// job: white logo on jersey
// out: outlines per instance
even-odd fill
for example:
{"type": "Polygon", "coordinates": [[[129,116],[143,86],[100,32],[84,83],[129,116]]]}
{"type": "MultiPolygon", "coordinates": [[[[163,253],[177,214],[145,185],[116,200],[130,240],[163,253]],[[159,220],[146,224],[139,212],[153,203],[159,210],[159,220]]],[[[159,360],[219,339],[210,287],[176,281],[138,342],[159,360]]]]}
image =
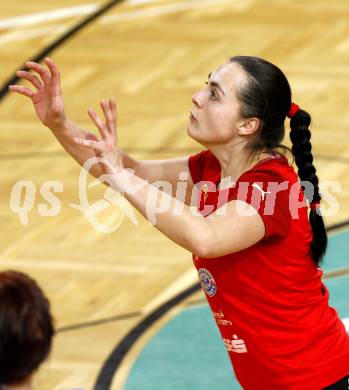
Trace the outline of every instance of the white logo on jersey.
{"type": "Polygon", "coordinates": [[[262,199],[263,201],[266,194],[271,194],[271,192],[270,191],[266,191],[266,193],[257,183],[253,183],[252,186],[253,187],[259,190],[262,194],[262,199]]]}
{"type": "Polygon", "coordinates": [[[244,340],[240,339],[239,340],[237,335],[233,335],[233,339],[232,340],[223,338],[224,343],[227,351],[229,352],[242,353],[248,353],[247,348],[244,340]]]}
{"type": "Polygon", "coordinates": [[[228,320],[223,319],[220,319],[216,320],[217,324],[219,324],[225,326],[231,326],[232,324],[232,322],[228,320]]]}
{"type": "Polygon", "coordinates": [[[213,313],[213,314],[216,320],[217,324],[225,326],[229,326],[232,325],[232,322],[228,320],[224,319],[224,315],[222,311],[218,312],[220,313],[214,312],[213,313]]]}

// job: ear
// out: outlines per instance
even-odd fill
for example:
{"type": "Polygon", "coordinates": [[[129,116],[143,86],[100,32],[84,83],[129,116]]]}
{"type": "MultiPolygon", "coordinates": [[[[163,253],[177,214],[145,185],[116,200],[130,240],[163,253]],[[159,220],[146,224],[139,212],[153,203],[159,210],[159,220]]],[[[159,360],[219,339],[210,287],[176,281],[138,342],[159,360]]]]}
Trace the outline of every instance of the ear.
{"type": "Polygon", "coordinates": [[[243,136],[244,135],[248,136],[253,134],[254,133],[259,129],[261,124],[261,120],[258,118],[252,117],[254,118],[242,119],[238,125],[238,134],[243,136]]]}

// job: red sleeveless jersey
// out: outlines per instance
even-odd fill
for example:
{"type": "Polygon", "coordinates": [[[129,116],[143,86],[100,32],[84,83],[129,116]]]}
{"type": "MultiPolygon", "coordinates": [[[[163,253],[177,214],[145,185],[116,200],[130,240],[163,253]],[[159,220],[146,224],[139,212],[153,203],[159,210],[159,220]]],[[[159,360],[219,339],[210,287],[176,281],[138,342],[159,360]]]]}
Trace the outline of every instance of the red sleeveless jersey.
{"type": "Polygon", "coordinates": [[[312,232],[308,219],[308,209],[296,173],[285,157],[278,155],[273,159],[264,160],[242,174],[233,187],[224,190],[215,188],[221,179],[221,169],[218,161],[210,151],[205,151],[189,157],[189,168],[193,181],[201,193],[198,209],[205,217],[228,201],[238,199],[250,204],[257,210],[264,222],[265,236],[260,242],[242,251],[215,258],[204,259],[193,255],[194,264],[198,271],[200,283],[205,293],[232,363],[237,379],[245,390],[320,390],[337,381],[349,373],[349,338],[336,310],[329,306],[328,290],[322,282],[322,270],[314,264],[310,254],[312,232]]]}

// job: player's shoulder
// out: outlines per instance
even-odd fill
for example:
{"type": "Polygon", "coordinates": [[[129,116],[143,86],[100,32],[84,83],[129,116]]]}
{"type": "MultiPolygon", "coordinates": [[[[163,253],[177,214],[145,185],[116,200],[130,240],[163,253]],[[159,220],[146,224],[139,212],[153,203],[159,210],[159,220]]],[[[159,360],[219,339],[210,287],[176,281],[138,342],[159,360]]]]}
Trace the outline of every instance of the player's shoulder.
{"type": "Polygon", "coordinates": [[[220,172],[220,164],[218,160],[210,150],[203,150],[194,156],[196,160],[198,165],[200,166],[201,170],[211,170],[215,171],[219,170],[220,172]]]}
{"type": "Polygon", "coordinates": [[[218,175],[220,175],[220,164],[216,157],[208,150],[204,150],[189,157],[188,164],[191,175],[194,183],[197,183],[201,181],[208,181],[217,180],[218,175]]]}
{"type": "Polygon", "coordinates": [[[274,158],[270,158],[263,161],[257,164],[251,169],[245,172],[240,178],[246,180],[251,179],[259,179],[265,181],[275,181],[280,182],[287,181],[294,182],[298,180],[297,174],[285,155],[281,154],[275,154],[274,158]]]}

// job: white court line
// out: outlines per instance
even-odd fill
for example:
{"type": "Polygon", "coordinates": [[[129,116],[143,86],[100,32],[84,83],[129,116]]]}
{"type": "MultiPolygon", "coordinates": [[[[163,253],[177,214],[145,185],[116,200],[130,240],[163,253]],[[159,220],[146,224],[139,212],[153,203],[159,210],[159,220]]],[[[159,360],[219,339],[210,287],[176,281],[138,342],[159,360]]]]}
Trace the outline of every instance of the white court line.
{"type": "MultiPolygon", "coordinates": [[[[38,24],[43,23],[50,21],[69,18],[74,16],[78,16],[90,14],[94,12],[99,8],[99,4],[94,3],[85,4],[85,5],[63,8],[50,11],[37,13],[21,16],[0,20],[0,29],[6,29],[26,26],[38,24]]],[[[163,0],[129,0],[125,3],[129,5],[134,5],[150,3],[157,3],[163,0]]]]}
{"type": "MultiPolygon", "coordinates": [[[[226,3],[234,3],[235,8],[246,8],[251,2],[251,0],[234,0],[191,0],[164,6],[148,8],[136,11],[126,12],[120,14],[105,16],[100,21],[101,24],[115,23],[139,19],[178,12],[184,10],[186,10],[226,3]]],[[[35,14],[17,18],[8,19],[0,21],[0,28],[7,28],[19,26],[32,25],[49,20],[62,19],[64,15],[74,16],[79,13],[77,11],[85,8],[85,13],[90,13],[94,11],[96,5],[92,4],[81,7],[72,7],[68,9],[64,9],[43,13],[35,14]],[[90,7],[89,12],[87,7],[90,7]]],[[[7,34],[0,37],[0,45],[9,42],[18,41],[22,41],[36,37],[47,35],[49,31],[39,28],[34,28],[36,29],[19,31],[7,34]]],[[[137,2],[146,3],[158,2],[160,0],[132,0],[129,1],[135,5],[137,2]]],[[[64,29],[64,25],[57,25],[55,26],[64,29]]],[[[54,28],[52,32],[57,32],[54,28]]]]}
{"type": "Polygon", "coordinates": [[[57,24],[44,27],[39,27],[23,31],[11,31],[6,34],[0,35],[0,45],[15,41],[26,40],[33,38],[47,35],[52,34],[58,34],[62,33],[66,30],[67,26],[64,24],[57,24]]]}
{"type": "Polygon", "coordinates": [[[349,317],[347,318],[342,319],[342,321],[344,325],[347,332],[348,334],[349,332],[349,317]]]}
{"type": "Polygon", "coordinates": [[[150,3],[160,2],[164,0],[128,0],[126,3],[129,5],[134,5],[150,3]]]}
{"type": "Polygon", "coordinates": [[[84,15],[89,14],[97,10],[98,6],[97,4],[85,4],[87,5],[58,9],[51,11],[32,14],[18,17],[0,20],[0,29],[5,29],[18,27],[32,25],[44,22],[55,20],[63,19],[75,16],[84,15]]]}
{"type": "Polygon", "coordinates": [[[1,269],[7,268],[7,269],[15,267],[35,269],[36,270],[46,270],[86,272],[98,272],[110,274],[110,273],[134,275],[141,275],[150,271],[154,268],[150,265],[130,264],[101,263],[91,262],[50,259],[46,260],[20,259],[12,259],[0,258],[0,265],[1,269]]]}
{"type": "Polygon", "coordinates": [[[240,0],[235,1],[231,0],[189,0],[183,2],[167,5],[134,11],[111,15],[105,16],[101,18],[101,23],[104,24],[111,23],[128,21],[146,17],[152,17],[172,13],[178,12],[184,10],[199,8],[226,3],[236,3],[233,5],[239,5],[239,7],[245,7],[251,3],[247,0],[243,2],[240,0]]]}

